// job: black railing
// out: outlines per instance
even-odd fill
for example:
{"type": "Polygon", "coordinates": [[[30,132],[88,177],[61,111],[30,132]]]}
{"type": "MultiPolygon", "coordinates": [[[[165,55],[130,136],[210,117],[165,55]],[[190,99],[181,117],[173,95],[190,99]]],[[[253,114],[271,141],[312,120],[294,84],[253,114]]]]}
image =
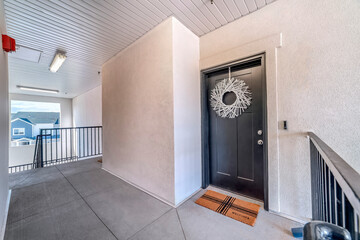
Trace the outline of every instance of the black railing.
{"type": "Polygon", "coordinates": [[[345,161],[317,136],[313,133],[309,133],[310,141],[311,165],[312,206],[312,211],[313,219],[332,223],[345,228],[351,233],[352,239],[359,240],[359,233],[360,193],[360,174],[349,165],[345,161]]]}
{"type": "Polygon", "coordinates": [[[34,164],[37,168],[49,166],[68,162],[77,161],[78,159],[102,155],[102,126],[92,126],[90,127],[58,128],[42,129],[37,137],[34,156],[34,164]]]}

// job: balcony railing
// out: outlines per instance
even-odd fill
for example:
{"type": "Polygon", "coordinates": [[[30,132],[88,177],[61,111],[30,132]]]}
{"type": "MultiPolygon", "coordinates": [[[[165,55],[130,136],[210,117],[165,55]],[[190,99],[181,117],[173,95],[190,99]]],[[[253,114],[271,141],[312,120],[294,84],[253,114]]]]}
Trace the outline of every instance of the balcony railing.
{"type": "Polygon", "coordinates": [[[37,138],[34,157],[34,165],[37,167],[44,167],[69,162],[76,161],[81,158],[86,158],[101,155],[102,153],[102,126],[93,126],[91,127],[58,128],[45,129],[41,129],[40,134],[37,138]]]}
{"type": "Polygon", "coordinates": [[[29,170],[34,169],[35,167],[33,163],[27,163],[29,164],[25,164],[14,166],[10,166],[9,169],[9,173],[13,173],[29,170]]]}
{"type": "Polygon", "coordinates": [[[9,167],[9,173],[11,173],[54,165],[69,162],[76,161],[80,159],[102,155],[102,126],[93,126],[89,127],[58,128],[41,129],[39,134],[36,139],[33,163],[9,167]]]}
{"type": "Polygon", "coordinates": [[[345,228],[351,233],[352,239],[359,240],[359,228],[360,198],[360,174],[349,165],[325,143],[313,133],[309,133],[310,141],[311,165],[312,206],[313,219],[332,223],[345,228]]]}

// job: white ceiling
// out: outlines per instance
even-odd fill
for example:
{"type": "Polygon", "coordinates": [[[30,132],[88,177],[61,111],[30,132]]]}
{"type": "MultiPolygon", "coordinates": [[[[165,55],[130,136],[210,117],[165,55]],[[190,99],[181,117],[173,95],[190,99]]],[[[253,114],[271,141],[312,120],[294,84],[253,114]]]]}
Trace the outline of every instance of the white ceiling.
{"type": "MultiPolygon", "coordinates": [[[[59,97],[73,98],[101,84],[101,77],[98,73],[101,69],[101,65],[113,56],[170,16],[174,16],[197,35],[201,36],[239,18],[257,10],[275,0],[214,0],[214,4],[210,4],[210,0],[4,0],[7,29],[8,35],[16,39],[17,44],[42,51],[42,56],[39,63],[31,62],[9,57],[10,93],[30,93],[16,88],[17,85],[54,89],[60,90],[59,97]],[[56,50],[65,51],[68,58],[57,73],[51,73],[48,69],[56,50]]],[[[46,95],[51,96],[51,94],[40,93],[37,95],[46,95]]]]}

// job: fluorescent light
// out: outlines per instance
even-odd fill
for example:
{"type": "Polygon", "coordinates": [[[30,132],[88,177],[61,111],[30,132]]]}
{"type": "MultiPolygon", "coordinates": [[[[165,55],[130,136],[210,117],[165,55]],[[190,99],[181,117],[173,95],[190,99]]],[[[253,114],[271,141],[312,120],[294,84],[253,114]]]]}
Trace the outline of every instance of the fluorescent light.
{"type": "Polygon", "coordinates": [[[59,93],[59,90],[55,90],[49,89],[38,88],[23,86],[17,85],[17,89],[18,88],[22,90],[32,91],[41,92],[48,93],[52,93],[56,94],[59,93]]]}
{"type": "Polygon", "coordinates": [[[63,53],[58,52],[55,56],[50,66],[49,70],[52,72],[57,72],[63,63],[66,59],[66,55],[63,53]]]}

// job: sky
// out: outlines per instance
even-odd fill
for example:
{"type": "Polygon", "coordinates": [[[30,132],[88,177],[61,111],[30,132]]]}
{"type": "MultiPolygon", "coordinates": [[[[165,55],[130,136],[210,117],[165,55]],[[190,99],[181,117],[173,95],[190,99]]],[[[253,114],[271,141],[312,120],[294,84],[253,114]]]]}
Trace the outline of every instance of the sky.
{"type": "Polygon", "coordinates": [[[50,103],[40,102],[24,101],[12,100],[11,103],[11,113],[22,112],[60,112],[60,103],[50,103]]]}

